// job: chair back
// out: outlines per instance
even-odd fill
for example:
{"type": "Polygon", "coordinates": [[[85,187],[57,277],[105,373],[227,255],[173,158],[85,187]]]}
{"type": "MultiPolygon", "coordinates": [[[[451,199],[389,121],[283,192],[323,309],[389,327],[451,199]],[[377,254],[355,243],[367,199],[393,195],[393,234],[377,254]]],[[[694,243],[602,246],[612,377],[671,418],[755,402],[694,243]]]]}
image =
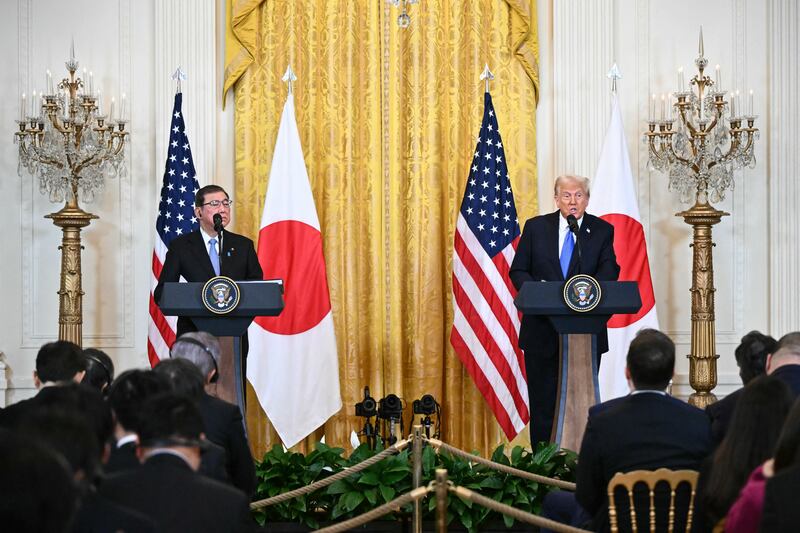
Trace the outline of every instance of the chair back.
{"type": "MultiPolygon", "coordinates": [[[[638,533],[637,514],[637,502],[640,508],[644,504],[648,510],[649,526],[645,531],[653,532],[657,531],[657,515],[663,516],[665,511],[667,515],[667,532],[673,533],[676,522],[676,491],[680,485],[686,484],[686,488],[690,493],[686,512],[685,531],[691,530],[693,508],[698,472],[691,470],[673,470],[662,468],[654,471],[640,470],[615,474],[608,484],[609,518],[612,533],[618,533],[620,525],[615,496],[617,489],[621,487],[625,489],[630,513],[630,528],[634,533],[638,533]],[[661,503],[666,498],[656,498],[656,486],[669,487],[669,507],[658,514],[656,509],[657,503],[661,503]],[[635,503],[634,490],[637,485],[644,485],[647,489],[647,503],[643,502],[641,496],[635,503]]],[[[658,530],[664,531],[663,525],[658,530]]]]}

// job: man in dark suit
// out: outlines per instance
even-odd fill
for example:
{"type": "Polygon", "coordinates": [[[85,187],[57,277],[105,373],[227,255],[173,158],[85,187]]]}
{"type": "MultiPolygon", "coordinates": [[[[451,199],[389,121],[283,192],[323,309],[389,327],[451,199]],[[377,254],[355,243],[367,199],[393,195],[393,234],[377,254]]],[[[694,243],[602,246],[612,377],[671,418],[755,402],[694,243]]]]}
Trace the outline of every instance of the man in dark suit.
{"type": "Polygon", "coordinates": [[[800,396],[800,332],[792,332],[783,336],[779,340],[774,353],[770,354],[767,358],[766,365],[766,373],[778,378],[789,386],[796,397],[800,396]]]}
{"type": "MultiPolygon", "coordinates": [[[[215,229],[214,216],[219,214],[223,229],[230,222],[231,204],[230,198],[222,187],[215,185],[207,185],[197,191],[195,198],[195,215],[199,222],[200,228],[192,233],[178,237],[171,241],[154,295],[155,302],[159,303],[165,282],[178,282],[181,276],[190,282],[204,282],[217,275],[223,275],[235,280],[262,280],[263,274],[252,241],[245,237],[225,230],[219,232],[215,229]]],[[[197,329],[189,318],[179,317],[177,325],[177,336],[197,329]]]]}
{"type": "MultiPolygon", "coordinates": [[[[518,291],[526,281],[562,281],[580,273],[594,276],[598,280],[617,280],[620,271],[613,248],[614,233],[613,226],[598,218],[585,212],[589,199],[589,179],[576,176],[560,176],[555,181],[554,194],[558,211],[530,219],[526,222],[510,271],[510,278],[518,291]],[[575,217],[579,230],[577,236],[572,236],[567,219],[570,215],[575,217]]],[[[559,361],[559,337],[546,317],[526,315],[522,320],[519,336],[519,347],[524,350],[531,418],[530,434],[532,446],[541,441],[550,441],[556,401],[559,361]]],[[[607,332],[605,328],[597,332],[597,357],[608,350],[607,332]]]]}
{"type": "Polygon", "coordinates": [[[641,330],[631,343],[627,356],[626,376],[633,391],[630,395],[593,406],[590,411],[578,459],[575,499],[592,519],[595,528],[605,529],[607,525],[607,486],[614,473],[663,468],[697,470],[701,462],[711,450],[711,436],[709,420],[703,411],[668,395],[665,391],[674,372],[675,345],[665,334],[653,329],[641,330]]]}
{"type": "MultiPolygon", "coordinates": [[[[232,484],[250,496],[254,493],[256,486],[255,466],[244,429],[244,424],[241,412],[237,406],[209,394],[203,390],[198,400],[198,405],[203,419],[205,436],[210,441],[224,448],[227,456],[227,471],[232,484]]],[[[206,332],[190,332],[179,337],[173,345],[170,353],[173,358],[185,359],[193,363],[203,374],[205,387],[213,386],[217,379],[219,372],[218,363],[221,353],[219,342],[214,336],[206,332]]]]}
{"type": "MultiPolygon", "coordinates": [[[[754,330],[743,336],[739,345],[734,352],[743,385],[747,385],[752,379],[765,373],[767,356],[775,351],[777,343],[774,338],[754,330]]],[[[718,401],[707,406],[705,410],[711,421],[712,437],[715,448],[721,442],[727,432],[732,417],[733,411],[744,389],[742,387],[718,401]]]]}
{"type": "Polygon", "coordinates": [[[246,496],[240,490],[197,474],[201,459],[202,418],[197,408],[189,398],[172,394],[165,394],[150,398],[143,407],[142,422],[139,433],[140,443],[138,453],[144,464],[139,468],[109,476],[100,487],[100,495],[143,514],[154,520],[158,532],[212,531],[217,532],[233,532],[252,531],[254,527],[246,496]]]}

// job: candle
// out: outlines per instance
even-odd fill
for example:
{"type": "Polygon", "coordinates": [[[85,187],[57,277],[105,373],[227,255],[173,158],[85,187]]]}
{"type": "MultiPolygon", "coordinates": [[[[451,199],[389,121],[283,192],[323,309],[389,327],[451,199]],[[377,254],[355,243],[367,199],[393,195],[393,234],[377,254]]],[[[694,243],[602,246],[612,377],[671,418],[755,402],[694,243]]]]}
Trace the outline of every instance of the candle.
{"type": "Polygon", "coordinates": [[[715,79],[717,88],[717,92],[722,92],[721,80],[720,73],[720,66],[718,63],[715,68],[715,79]]]}
{"type": "Polygon", "coordinates": [[[70,61],[74,62],[75,56],[74,43],[74,39],[73,37],[71,41],[70,56],[70,61]]]}
{"type": "Polygon", "coordinates": [[[110,104],[110,108],[108,118],[109,121],[113,121],[114,117],[115,105],[115,98],[113,97],[112,96],[110,104]]]}
{"type": "Polygon", "coordinates": [[[749,104],[748,115],[753,117],[754,113],[754,107],[753,103],[754,97],[754,91],[751,89],[749,92],[749,104]]]}
{"type": "Polygon", "coordinates": [[[743,114],[745,112],[744,111],[741,106],[740,97],[740,91],[737,89],[735,92],[735,100],[736,108],[739,114],[743,114]]]}
{"type": "Polygon", "coordinates": [[[86,94],[88,79],[88,73],[86,68],[84,68],[83,71],[81,90],[81,94],[86,94]]]}
{"type": "Polygon", "coordinates": [[[684,92],[684,78],[683,67],[679,67],[678,70],[678,91],[680,92],[684,92]]]}
{"type": "Polygon", "coordinates": [[[98,89],[97,93],[96,104],[97,114],[102,114],[102,94],[100,89],[98,89]]]}
{"type": "Polygon", "coordinates": [[[20,121],[25,122],[26,116],[26,94],[22,93],[21,97],[20,108],[20,121]]]}
{"type": "Polygon", "coordinates": [[[36,101],[36,97],[37,93],[36,90],[33,90],[30,105],[30,115],[28,116],[35,117],[36,117],[35,111],[36,101]]]}
{"type": "Polygon", "coordinates": [[[122,120],[126,120],[127,116],[127,103],[126,94],[122,92],[121,99],[120,112],[119,119],[122,120]]]}
{"type": "Polygon", "coordinates": [[[48,95],[52,95],[54,93],[53,88],[52,78],[51,71],[48,69],[46,72],[46,83],[47,93],[48,95]]]}
{"type": "Polygon", "coordinates": [[[704,48],[703,39],[702,26],[700,26],[699,43],[699,57],[704,57],[704,48]]]}
{"type": "Polygon", "coordinates": [[[660,118],[663,122],[665,119],[665,96],[663,93],[661,96],[661,109],[660,118]]]}
{"type": "Polygon", "coordinates": [[[670,121],[672,120],[673,95],[669,93],[668,97],[667,114],[667,120],[670,121]]]}
{"type": "Polygon", "coordinates": [[[89,94],[92,95],[94,94],[93,77],[93,72],[91,71],[90,70],[89,75],[88,86],[89,94]]]}

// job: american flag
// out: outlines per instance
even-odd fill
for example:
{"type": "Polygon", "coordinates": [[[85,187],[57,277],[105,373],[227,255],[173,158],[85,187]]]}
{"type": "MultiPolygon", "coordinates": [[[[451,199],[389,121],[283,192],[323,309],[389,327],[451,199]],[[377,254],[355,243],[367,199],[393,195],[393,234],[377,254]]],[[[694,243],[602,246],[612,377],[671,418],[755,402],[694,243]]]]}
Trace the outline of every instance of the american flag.
{"type": "Polygon", "coordinates": [[[162,359],[169,356],[169,349],[175,339],[177,317],[165,317],[155,302],[153,292],[157,284],[168,248],[174,238],[191,232],[198,228],[198,223],[194,215],[194,196],[199,188],[181,109],[182,103],[182,93],[178,92],[175,96],[171,122],[170,139],[160,198],[152,263],[152,274],[149,307],[150,320],[148,328],[148,357],[152,367],[162,359]]]}
{"type": "Polygon", "coordinates": [[[458,217],[454,241],[453,270],[454,321],[450,339],[451,343],[509,439],[514,438],[530,420],[524,359],[518,344],[520,316],[513,302],[516,292],[509,278],[509,270],[521,235],[499,129],[490,94],[486,91],[484,114],[465,192],[458,217]]]}

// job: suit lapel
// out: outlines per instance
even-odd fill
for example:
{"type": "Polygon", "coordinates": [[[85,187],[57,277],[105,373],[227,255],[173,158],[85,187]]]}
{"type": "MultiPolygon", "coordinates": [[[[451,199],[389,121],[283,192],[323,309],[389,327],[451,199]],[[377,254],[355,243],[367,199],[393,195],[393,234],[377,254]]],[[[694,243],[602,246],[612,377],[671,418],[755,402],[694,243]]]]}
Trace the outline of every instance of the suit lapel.
{"type": "Polygon", "coordinates": [[[546,226],[548,233],[545,240],[548,251],[548,255],[556,272],[557,272],[561,275],[559,240],[559,222],[560,212],[556,211],[548,216],[548,223],[546,226]]]}
{"type": "Polygon", "coordinates": [[[201,232],[197,229],[190,239],[190,248],[198,263],[205,272],[204,273],[207,280],[216,275],[207,250],[201,232]]]}

